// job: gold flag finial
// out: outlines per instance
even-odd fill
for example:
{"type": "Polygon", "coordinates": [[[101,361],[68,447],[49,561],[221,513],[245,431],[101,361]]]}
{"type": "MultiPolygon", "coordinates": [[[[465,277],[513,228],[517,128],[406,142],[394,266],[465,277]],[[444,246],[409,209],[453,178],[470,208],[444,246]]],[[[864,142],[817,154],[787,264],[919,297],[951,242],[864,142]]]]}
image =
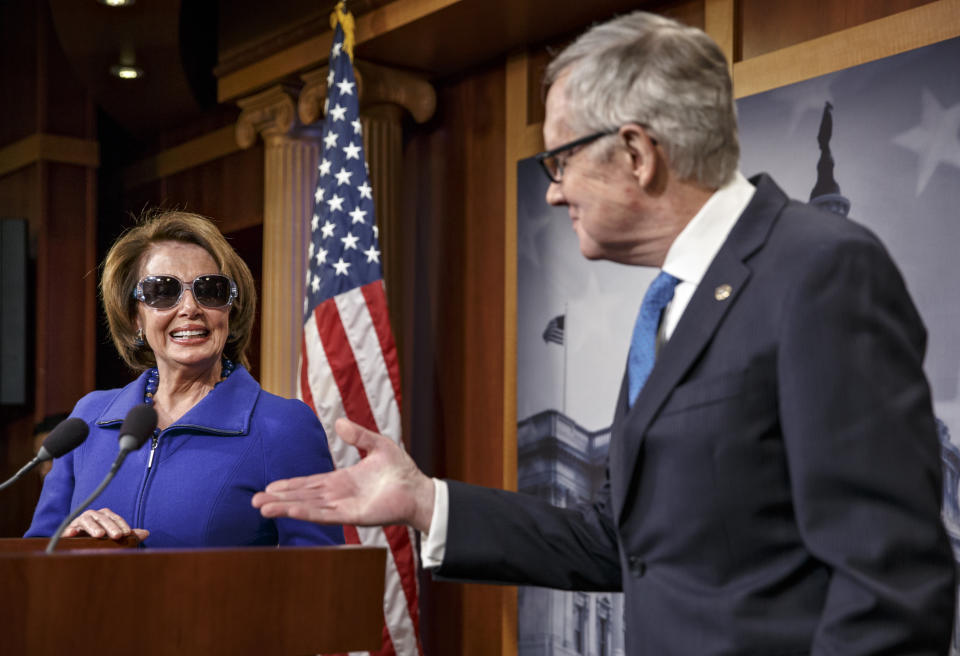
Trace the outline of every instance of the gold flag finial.
{"type": "Polygon", "coordinates": [[[335,29],[338,22],[341,24],[344,32],[344,41],[343,50],[348,54],[352,63],[353,58],[354,36],[354,32],[355,24],[353,15],[346,10],[346,4],[345,0],[340,0],[337,4],[333,12],[330,17],[330,22],[331,28],[335,29]]]}

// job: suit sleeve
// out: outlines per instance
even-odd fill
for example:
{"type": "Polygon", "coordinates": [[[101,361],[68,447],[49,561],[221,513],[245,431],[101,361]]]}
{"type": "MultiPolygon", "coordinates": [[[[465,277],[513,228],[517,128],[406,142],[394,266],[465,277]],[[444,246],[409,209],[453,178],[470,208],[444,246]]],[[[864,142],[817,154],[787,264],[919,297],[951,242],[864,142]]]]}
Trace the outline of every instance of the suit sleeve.
{"type": "Polygon", "coordinates": [[[941,482],[939,447],[929,388],[922,367],[926,333],[897,269],[879,243],[866,239],[823,248],[811,254],[811,264],[785,299],[785,318],[778,356],[780,413],[799,528],[809,551],[832,570],[829,588],[811,654],[944,654],[948,650],[954,611],[954,561],[940,516],[941,482]]]}
{"type": "Polygon", "coordinates": [[[563,589],[619,591],[622,585],[616,537],[610,518],[607,483],[593,505],[576,510],[557,508],[533,496],[448,481],[450,506],[446,547],[443,564],[433,572],[437,577],[484,582],[532,585],[563,589]]]}

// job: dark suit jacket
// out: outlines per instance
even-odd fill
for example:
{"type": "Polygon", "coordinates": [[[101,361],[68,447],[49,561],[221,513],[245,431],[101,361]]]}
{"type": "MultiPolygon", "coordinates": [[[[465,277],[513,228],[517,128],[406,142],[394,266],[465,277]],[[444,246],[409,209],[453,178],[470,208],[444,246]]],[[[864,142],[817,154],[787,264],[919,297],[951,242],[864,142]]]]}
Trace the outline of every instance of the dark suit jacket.
{"type": "Polygon", "coordinates": [[[446,555],[437,576],[574,589],[624,590],[627,654],[701,656],[709,654],[822,655],[946,654],[954,615],[954,561],[940,517],[941,482],[939,448],[928,385],[922,369],[926,333],[896,267],[879,241],[859,224],[791,201],[767,176],[759,176],[755,195],[708,269],[634,405],[628,409],[623,385],[612,429],[606,485],[594,506],[578,511],[554,508],[532,497],[450,482],[450,510],[446,555]],[[728,284],[733,293],[719,301],[715,289],[728,284]]]}

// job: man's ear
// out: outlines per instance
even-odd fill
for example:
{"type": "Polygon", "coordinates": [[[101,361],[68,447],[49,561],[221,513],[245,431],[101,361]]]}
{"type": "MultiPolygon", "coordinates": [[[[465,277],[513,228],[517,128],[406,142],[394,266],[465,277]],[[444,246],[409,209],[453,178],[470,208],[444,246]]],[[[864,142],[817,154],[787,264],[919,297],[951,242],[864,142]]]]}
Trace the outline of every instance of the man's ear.
{"type": "Polygon", "coordinates": [[[619,135],[625,145],[631,161],[632,172],[641,188],[649,188],[655,179],[660,162],[655,143],[644,127],[634,122],[620,126],[619,135]]]}

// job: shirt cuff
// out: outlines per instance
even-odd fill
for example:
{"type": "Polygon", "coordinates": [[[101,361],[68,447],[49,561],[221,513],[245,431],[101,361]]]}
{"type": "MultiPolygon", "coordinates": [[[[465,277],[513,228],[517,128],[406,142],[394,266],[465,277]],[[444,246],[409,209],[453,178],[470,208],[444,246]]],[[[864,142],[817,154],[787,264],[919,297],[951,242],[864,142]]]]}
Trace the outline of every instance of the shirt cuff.
{"type": "Polygon", "coordinates": [[[421,561],[424,569],[434,569],[442,565],[445,552],[449,506],[449,497],[448,488],[445,481],[434,478],[435,487],[434,500],[434,508],[428,533],[421,536],[421,561]]]}

